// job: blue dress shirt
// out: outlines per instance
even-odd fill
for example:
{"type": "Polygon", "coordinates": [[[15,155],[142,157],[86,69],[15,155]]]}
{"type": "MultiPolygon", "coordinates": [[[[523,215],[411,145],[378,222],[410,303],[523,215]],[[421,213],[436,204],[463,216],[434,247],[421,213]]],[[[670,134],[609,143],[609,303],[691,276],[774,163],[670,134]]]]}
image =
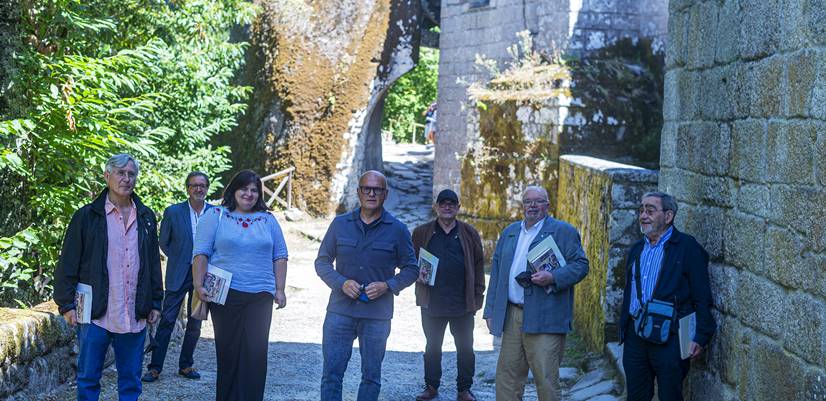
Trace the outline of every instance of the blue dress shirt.
{"type": "Polygon", "coordinates": [[[398,295],[400,291],[414,283],[418,276],[418,267],[413,248],[410,234],[406,226],[384,210],[377,221],[366,225],[360,220],[360,208],[351,212],[337,216],[330,225],[321,244],[315,264],[316,272],[331,289],[327,311],[357,318],[384,319],[391,319],[393,315],[393,294],[398,295]],[[372,282],[386,282],[390,290],[377,299],[367,302],[352,299],[343,293],[341,287],[348,278],[360,284],[368,284],[372,282]],[[401,270],[396,274],[396,267],[401,270]]]}

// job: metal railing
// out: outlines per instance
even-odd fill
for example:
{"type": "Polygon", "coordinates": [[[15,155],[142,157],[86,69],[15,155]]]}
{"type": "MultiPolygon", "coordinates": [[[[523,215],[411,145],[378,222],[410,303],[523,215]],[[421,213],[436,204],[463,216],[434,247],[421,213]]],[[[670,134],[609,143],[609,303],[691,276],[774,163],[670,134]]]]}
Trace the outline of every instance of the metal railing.
{"type": "Polygon", "coordinates": [[[281,205],[288,209],[291,209],[292,189],[292,177],[296,167],[291,167],[261,178],[263,191],[270,196],[266,201],[267,206],[271,207],[276,200],[281,205]],[[283,176],[281,180],[274,191],[269,189],[265,184],[269,181],[273,181],[283,176]],[[286,200],[282,199],[280,194],[286,185],[286,200]]]}

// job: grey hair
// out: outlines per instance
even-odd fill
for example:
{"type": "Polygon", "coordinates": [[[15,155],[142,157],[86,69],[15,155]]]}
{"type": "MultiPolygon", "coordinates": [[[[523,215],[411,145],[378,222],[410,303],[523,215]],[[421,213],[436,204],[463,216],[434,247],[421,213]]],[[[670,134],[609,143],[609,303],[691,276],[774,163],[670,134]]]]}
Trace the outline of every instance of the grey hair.
{"type": "Polygon", "coordinates": [[[547,191],[544,187],[536,185],[528,185],[524,190],[522,194],[522,198],[523,200],[528,191],[535,191],[540,193],[545,196],[545,200],[549,200],[549,195],[547,191]]]}
{"type": "Polygon", "coordinates": [[[672,210],[676,216],[678,209],[678,205],[674,197],[664,192],[658,191],[652,191],[644,194],[642,198],[651,197],[658,197],[661,201],[663,211],[672,210]]]}
{"type": "Polygon", "coordinates": [[[125,153],[117,154],[110,157],[107,161],[105,165],[105,171],[111,174],[113,170],[118,168],[122,168],[127,165],[130,161],[133,162],[136,168],[136,174],[139,174],[140,170],[140,165],[138,161],[130,155],[125,153]]]}

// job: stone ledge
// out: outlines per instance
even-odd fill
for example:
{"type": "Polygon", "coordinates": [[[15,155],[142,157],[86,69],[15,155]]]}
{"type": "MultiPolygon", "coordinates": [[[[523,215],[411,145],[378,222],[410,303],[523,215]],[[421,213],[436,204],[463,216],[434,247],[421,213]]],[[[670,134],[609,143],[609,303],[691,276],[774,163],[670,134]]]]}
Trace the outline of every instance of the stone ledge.
{"type": "Polygon", "coordinates": [[[23,309],[0,308],[0,397],[7,397],[13,395],[25,400],[26,395],[39,393],[55,387],[73,377],[75,373],[75,357],[76,353],[75,332],[64,321],[57,311],[57,307],[51,302],[45,302],[30,309],[23,309]]]}

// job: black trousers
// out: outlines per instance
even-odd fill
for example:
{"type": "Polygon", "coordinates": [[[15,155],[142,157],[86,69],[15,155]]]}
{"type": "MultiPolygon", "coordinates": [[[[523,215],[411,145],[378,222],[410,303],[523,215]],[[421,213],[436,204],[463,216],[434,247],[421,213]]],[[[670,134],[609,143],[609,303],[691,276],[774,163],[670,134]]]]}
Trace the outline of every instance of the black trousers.
{"type": "MultiPolygon", "coordinates": [[[[161,373],[173,330],[181,307],[186,300],[190,300],[193,295],[191,280],[177,291],[165,291],[160,322],[155,336],[158,347],[152,352],[152,357],[148,369],[161,373]]],[[[179,359],[179,369],[193,367],[193,357],[195,348],[200,335],[202,321],[191,318],[191,302],[186,302],[186,308],[188,317],[179,359]]]]}
{"type": "Polygon", "coordinates": [[[425,383],[436,388],[440,386],[442,371],[441,365],[443,340],[446,327],[449,323],[451,334],[453,335],[457,350],[457,390],[461,392],[470,389],[475,371],[475,357],[473,346],[474,314],[470,313],[455,317],[435,317],[430,315],[422,308],[422,324],[426,340],[426,346],[424,356],[425,383]]]}
{"type": "Polygon", "coordinates": [[[628,324],[624,337],[623,366],[626,375],[627,393],[626,401],[652,401],[654,393],[654,380],[657,380],[657,393],[659,401],[683,401],[682,391],[683,381],[689,370],[690,364],[689,360],[681,360],[678,335],[672,332],[666,344],[653,344],[642,339],[633,331],[632,324],[628,324]]]}
{"type": "Polygon", "coordinates": [[[209,308],[213,321],[217,359],[217,378],[216,401],[248,401],[263,400],[267,372],[268,336],[272,317],[273,297],[272,293],[248,293],[230,290],[224,305],[210,303],[209,308]]]}

